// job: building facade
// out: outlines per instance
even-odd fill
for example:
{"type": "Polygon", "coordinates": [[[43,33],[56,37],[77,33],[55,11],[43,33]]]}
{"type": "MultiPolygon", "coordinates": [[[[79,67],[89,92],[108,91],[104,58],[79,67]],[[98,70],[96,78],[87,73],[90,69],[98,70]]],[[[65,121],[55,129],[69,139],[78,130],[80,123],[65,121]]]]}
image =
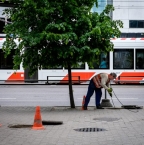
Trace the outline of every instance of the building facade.
{"type": "Polygon", "coordinates": [[[123,28],[120,29],[122,36],[120,37],[144,37],[144,4],[144,0],[137,0],[139,1],[131,0],[98,0],[98,8],[94,5],[91,11],[101,13],[107,4],[111,4],[113,5],[115,9],[110,15],[113,20],[121,20],[123,23],[123,28]]]}
{"type": "Polygon", "coordinates": [[[122,21],[124,25],[122,26],[124,26],[121,30],[122,33],[144,33],[144,14],[143,16],[144,12],[144,0],[137,0],[139,1],[133,0],[113,0],[113,6],[115,7],[115,11],[113,13],[113,20],[120,20],[122,21]]]}

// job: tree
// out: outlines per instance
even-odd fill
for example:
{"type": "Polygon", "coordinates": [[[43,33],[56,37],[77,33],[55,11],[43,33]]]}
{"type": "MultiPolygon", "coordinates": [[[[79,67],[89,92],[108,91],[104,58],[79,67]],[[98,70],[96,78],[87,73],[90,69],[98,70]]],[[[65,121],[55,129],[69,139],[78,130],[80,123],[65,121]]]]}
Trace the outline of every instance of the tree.
{"type": "Polygon", "coordinates": [[[119,21],[113,21],[108,15],[110,11],[114,10],[113,6],[107,5],[104,11],[100,15],[97,13],[91,13],[90,11],[95,2],[97,6],[97,0],[61,0],[57,1],[39,0],[36,1],[32,0],[8,0],[16,5],[12,8],[5,10],[5,14],[7,14],[12,21],[12,23],[5,26],[6,40],[3,45],[3,50],[6,54],[10,53],[11,49],[17,49],[16,54],[14,58],[14,69],[17,69],[21,62],[23,62],[23,67],[25,68],[29,67],[31,75],[38,69],[49,67],[51,68],[56,67],[62,66],[68,68],[69,83],[70,99],[71,108],[75,108],[75,105],[73,96],[71,76],[71,67],[78,64],[80,62],[88,62],[88,64],[92,66],[93,60],[97,59],[101,52],[105,53],[113,50],[113,43],[109,42],[112,36],[119,37],[120,33],[119,27],[122,27],[122,22],[118,20],[119,21]],[[15,39],[19,39],[19,43],[17,46],[14,41],[15,39]],[[11,38],[11,33],[13,35],[11,38]]]}

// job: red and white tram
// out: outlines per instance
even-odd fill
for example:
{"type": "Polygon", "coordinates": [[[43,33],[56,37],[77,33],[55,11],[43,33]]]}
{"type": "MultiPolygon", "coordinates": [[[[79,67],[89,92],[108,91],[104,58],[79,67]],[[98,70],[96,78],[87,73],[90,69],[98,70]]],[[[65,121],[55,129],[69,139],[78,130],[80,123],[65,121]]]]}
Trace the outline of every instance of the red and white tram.
{"type": "MultiPolygon", "coordinates": [[[[81,82],[88,80],[89,80],[96,74],[101,72],[105,72],[108,73],[113,72],[117,73],[118,78],[117,76],[116,83],[119,79],[121,83],[125,82],[138,83],[142,83],[144,80],[144,38],[118,38],[114,39],[110,40],[114,43],[114,51],[107,54],[101,54],[99,64],[94,64],[94,68],[90,68],[87,63],[80,63],[78,67],[76,68],[72,68],[72,80],[77,80],[81,82]]],[[[5,40],[5,38],[0,38],[0,80],[2,80],[6,82],[9,81],[23,81],[24,83],[24,70],[21,63],[19,69],[15,74],[15,70],[13,70],[13,63],[12,58],[13,60],[14,49],[12,52],[7,58],[4,58],[4,54],[2,51],[2,45],[5,40]]],[[[59,80],[59,82],[63,82],[63,80],[68,80],[68,70],[65,68],[57,68],[53,69],[46,69],[38,70],[38,80],[47,80],[47,76],[49,80],[59,80]]]]}

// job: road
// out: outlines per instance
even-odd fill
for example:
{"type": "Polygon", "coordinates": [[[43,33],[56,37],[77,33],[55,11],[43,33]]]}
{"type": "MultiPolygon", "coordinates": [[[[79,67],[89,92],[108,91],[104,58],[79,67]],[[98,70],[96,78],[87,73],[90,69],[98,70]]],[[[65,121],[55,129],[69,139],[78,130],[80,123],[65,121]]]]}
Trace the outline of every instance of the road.
{"type": "MultiPolygon", "coordinates": [[[[3,106],[53,106],[70,106],[69,91],[68,86],[64,85],[14,85],[0,85],[0,105],[3,106]]],[[[119,85],[112,85],[114,92],[119,99],[122,103],[124,105],[137,105],[144,106],[144,86],[142,85],[137,86],[131,85],[127,86],[123,85],[117,86],[119,85]]],[[[75,105],[77,106],[81,106],[83,96],[86,94],[88,85],[73,85],[73,90],[75,105]]],[[[121,105],[113,93],[113,100],[114,104],[116,107],[120,107],[121,105]]],[[[89,104],[89,106],[95,106],[95,100],[94,95],[93,95],[89,104]]],[[[102,99],[106,98],[105,97],[105,91],[106,90],[102,89],[103,93],[102,99]]],[[[110,98],[107,93],[107,98],[112,102],[110,98]]]]}

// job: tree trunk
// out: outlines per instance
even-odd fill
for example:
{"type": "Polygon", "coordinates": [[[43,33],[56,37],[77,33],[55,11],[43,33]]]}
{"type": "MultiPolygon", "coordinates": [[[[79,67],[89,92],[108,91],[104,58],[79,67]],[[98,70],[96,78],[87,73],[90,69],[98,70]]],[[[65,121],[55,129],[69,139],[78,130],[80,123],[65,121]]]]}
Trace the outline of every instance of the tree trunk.
{"type": "Polygon", "coordinates": [[[72,82],[71,70],[71,66],[72,65],[68,64],[68,77],[69,81],[68,79],[69,84],[69,88],[70,102],[71,108],[75,108],[74,98],[73,95],[72,82]]]}

